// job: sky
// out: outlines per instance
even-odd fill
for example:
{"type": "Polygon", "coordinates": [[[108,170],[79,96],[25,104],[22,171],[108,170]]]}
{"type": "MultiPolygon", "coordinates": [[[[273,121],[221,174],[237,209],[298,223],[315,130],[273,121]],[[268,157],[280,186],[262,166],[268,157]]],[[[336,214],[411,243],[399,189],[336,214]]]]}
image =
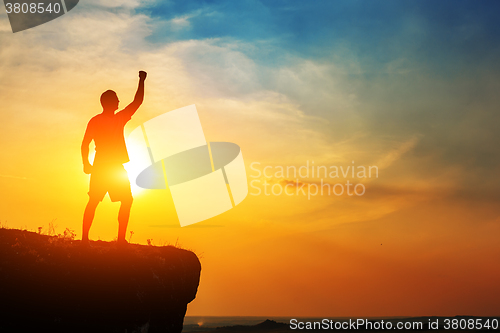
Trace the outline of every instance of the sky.
{"type": "MultiPolygon", "coordinates": [[[[193,251],[201,258],[202,272],[198,296],[188,307],[188,315],[244,316],[347,316],[500,315],[500,246],[497,239],[500,232],[500,118],[499,107],[500,5],[495,1],[217,1],[85,0],[63,17],[40,26],[13,34],[4,7],[0,5],[0,102],[3,118],[0,124],[0,222],[6,227],[48,231],[51,223],[59,233],[69,228],[81,238],[81,220],[87,196],[89,176],[84,174],[79,149],[88,120],[102,111],[98,97],[108,88],[116,91],[123,107],[134,98],[138,70],[147,70],[145,101],[124,130],[126,135],[144,122],[166,112],[195,103],[207,141],[228,141],[240,145],[245,163],[249,188],[249,196],[232,210],[192,226],[180,228],[169,191],[147,190],[135,194],[129,227],[132,243],[174,244],[193,251]],[[312,193],[325,183],[345,190],[341,195],[312,193]],[[370,177],[359,177],[345,170],[377,169],[370,177]],[[279,172],[302,168],[310,173],[298,175],[279,172]],[[356,186],[360,194],[348,195],[347,181],[356,186]],[[329,170],[328,175],[316,173],[321,165],[329,170]],[[339,177],[329,177],[336,166],[339,177]]],[[[98,208],[90,239],[112,240],[116,237],[118,204],[106,198],[98,208]]]]}

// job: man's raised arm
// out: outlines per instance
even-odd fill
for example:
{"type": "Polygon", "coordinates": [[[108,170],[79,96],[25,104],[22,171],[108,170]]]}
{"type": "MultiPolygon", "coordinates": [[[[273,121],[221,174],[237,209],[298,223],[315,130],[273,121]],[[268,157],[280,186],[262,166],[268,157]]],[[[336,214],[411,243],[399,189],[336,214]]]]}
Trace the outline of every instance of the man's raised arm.
{"type": "Polygon", "coordinates": [[[139,73],[139,82],[137,91],[134,98],[133,102],[128,105],[122,112],[126,112],[130,117],[135,113],[142,103],[144,99],[144,82],[147,76],[147,72],[141,71],[139,73]]]}

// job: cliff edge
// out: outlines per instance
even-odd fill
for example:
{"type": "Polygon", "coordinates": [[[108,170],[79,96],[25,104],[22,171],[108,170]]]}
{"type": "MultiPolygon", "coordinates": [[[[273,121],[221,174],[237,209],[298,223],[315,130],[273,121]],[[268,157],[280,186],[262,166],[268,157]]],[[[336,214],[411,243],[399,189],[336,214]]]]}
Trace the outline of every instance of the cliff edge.
{"type": "Polygon", "coordinates": [[[159,247],[130,244],[124,248],[117,247],[116,243],[99,241],[90,243],[90,247],[83,247],[80,242],[67,237],[48,236],[26,231],[11,229],[0,229],[0,297],[3,309],[0,313],[0,331],[13,332],[34,332],[38,331],[65,332],[181,332],[188,303],[195,298],[200,278],[201,266],[197,256],[192,252],[170,246],[159,247]]]}

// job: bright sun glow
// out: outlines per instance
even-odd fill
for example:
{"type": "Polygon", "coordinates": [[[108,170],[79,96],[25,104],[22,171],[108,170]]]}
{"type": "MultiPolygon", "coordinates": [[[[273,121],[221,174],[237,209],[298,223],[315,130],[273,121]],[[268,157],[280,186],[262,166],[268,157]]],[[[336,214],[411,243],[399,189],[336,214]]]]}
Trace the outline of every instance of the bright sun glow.
{"type": "Polygon", "coordinates": [[[135,154],[136,150],[142,149],[140,145],[136,143],[133,139],[127,139],[127,149],[129,153],[129,156],[133,156],[134,160],[124,164],[124,166],[128,174],[131,186],[132,194],[136,195],[144,191],[144,189],[138,186],[135,181],[137,177],[144,169],[144,166],[152,163],[140,154],[135,154]],[[138,162],[137,159],[142,159],[138,162]]]}

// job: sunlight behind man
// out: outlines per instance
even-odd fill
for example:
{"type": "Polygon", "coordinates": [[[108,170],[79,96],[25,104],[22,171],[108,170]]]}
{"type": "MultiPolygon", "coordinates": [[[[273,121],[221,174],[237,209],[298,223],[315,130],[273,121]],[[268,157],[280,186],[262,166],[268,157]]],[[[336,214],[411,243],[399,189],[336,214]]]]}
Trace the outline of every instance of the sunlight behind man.
{"type": "Polygon", "coordinates": [[[128,174],[129,179],[131,186],[132,193],[134,196],[139,194],[144,191],[144,188],[139,187],[136,182],[137,176],[147,167],[151,164],[150,159],[148,155],[142,153],[141,143],[137,141],[141,139],[134,136],[130,136],[126,139],[127,149],[129,154],[136,157],[133,164],[129,162],[124,164],[124,168],[125,168],[128,174]]]}

